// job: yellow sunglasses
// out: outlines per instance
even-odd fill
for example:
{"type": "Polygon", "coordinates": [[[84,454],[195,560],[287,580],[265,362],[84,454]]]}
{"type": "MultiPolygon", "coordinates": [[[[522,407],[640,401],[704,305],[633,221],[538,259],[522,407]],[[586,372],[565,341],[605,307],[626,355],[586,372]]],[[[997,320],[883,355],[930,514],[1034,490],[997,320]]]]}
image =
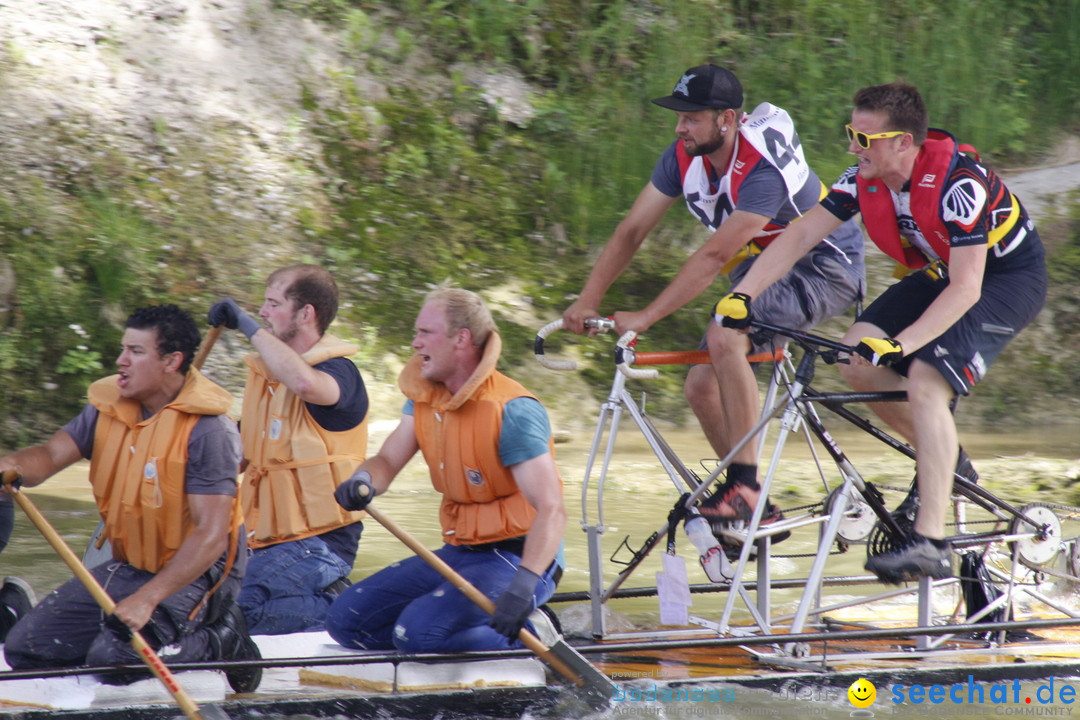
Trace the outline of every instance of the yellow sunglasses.
{"type": "Polygon", "coordinates": [[[868,134],[860,131],[854,130],[850,124],[846,124],[845,129],[849,142],[853,140],[863,149],[869,149],[872,140],[890,138],[906,134],[906,131],[890,131],[873,134],[868,134]]]}

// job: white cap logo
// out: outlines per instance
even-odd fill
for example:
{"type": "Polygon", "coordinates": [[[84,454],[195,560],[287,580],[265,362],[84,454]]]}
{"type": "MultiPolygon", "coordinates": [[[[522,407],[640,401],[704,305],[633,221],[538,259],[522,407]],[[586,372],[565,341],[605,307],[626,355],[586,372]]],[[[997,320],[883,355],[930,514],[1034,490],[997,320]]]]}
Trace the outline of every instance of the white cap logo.
{"type": "Polygon", "coordinates": [[[673,90],[673,94],[681,94],[685,96],[689,96],[688,87],[688,83],[697,76],[693,74],[687,74],[682,76],[682,77],[673,90]]]}

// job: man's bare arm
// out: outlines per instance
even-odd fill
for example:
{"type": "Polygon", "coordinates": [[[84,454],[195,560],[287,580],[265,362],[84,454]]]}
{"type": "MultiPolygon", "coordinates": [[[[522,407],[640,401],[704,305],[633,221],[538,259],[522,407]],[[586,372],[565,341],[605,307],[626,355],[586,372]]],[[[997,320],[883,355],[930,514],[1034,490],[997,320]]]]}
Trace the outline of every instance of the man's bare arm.
{"type": "Polygon", "coordinates": [[[148,622],[154,610],[162,601],[193,582],[210,568],[227,549],[234,497],[224,495],[198,495],[188,494],[187,498],[194,529],[167,564],[136,592],[118,603],[114,614],[132,629],[139,630],[148,622]]]}
{"type": "Polygon", "coordinates": [[[727,262],[752,240],[767,224],[770,218],[758,214],[737,210],[731,214],[700,248],[690,256],[671,283],[641,312],[615,312],[616,331],[621,334],[631,330],[641,334],[654,324],[698,297],[712,284],[727,262]]]}
{"type": "Polygon", "coordinates": [[[557,469],[550,451],[539,456],[513,465],[510,469],[515,481],[525,498],[536,509],[537,514],[527,535],[521,565],[539,576],[544,573],[554,558],[562,542],[567,518],[557,469]]]}
{"type": "Polygon", "coordinates": [[[768,247],[732,291],[745,293],[753,297],[758,295],[777,280],[787,274],[798,260],[839,227],[843,222],[819,204],[813,207],[799,220],[790,224],[768,247]]]}
{"type": "Polygon", "coordinates": [[[386,490],[393,480],[419,449],[415,433],[415,423],[412,415],[403,414],[398,425],[385,440],[376,455],[368,459],[359,466],[357,471],[364,470],[370,474],[373,487],[379,495],[386,490]]]}
{"type": "Polygon", "coordinates": [[[331,406],[337,403],[340,398],[340,388],[336,380],[330,375],[315,369],[302,358],[298,353],[267,330],[262,328],[252,335],[251,342],[273,375],[303,401],[322,406],[331,406]]]}
{"type": "Polygon", "coordinates": [[[43,444],[21,449],[0,459],[0,473],[13,468],[19,468],[24,486],[31,487],[39,485],[50,476],[82,459],[81,452],[72,437],[65,430],[59,430],[43,444]]]}
{"type": "Polygon", "coordinates": [[[627,267],[646,237],[677,199],[663,194],[650,182],[642,189],[626,217],[621,221],[601,252],[579,297],[563,314],[564,329],[580,334],[584,333],[584,320],[590,317],[599,317],[598,309],[608,289],[627,267]]]}

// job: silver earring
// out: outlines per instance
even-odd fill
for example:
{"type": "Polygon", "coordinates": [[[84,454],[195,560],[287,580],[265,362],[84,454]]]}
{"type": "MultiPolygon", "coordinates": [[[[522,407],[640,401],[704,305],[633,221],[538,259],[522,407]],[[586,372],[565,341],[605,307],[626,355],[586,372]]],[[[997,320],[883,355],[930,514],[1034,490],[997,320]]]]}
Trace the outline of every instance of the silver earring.
{"type": "Polygon", "coordinates": [[[721,132],[726,132],[728,131],[728,127],[726,126],[722,126],[721,128],[721,132]]]}

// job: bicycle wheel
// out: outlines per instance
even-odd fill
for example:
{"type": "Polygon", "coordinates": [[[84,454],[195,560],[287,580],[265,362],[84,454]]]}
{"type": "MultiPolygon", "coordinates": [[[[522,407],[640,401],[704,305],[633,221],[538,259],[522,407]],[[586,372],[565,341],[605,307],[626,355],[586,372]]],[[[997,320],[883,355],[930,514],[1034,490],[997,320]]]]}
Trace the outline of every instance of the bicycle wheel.
{"type": "Polygon", "coordinates": [[[1010,549],[1015,549],[1021,561],[1030,567],[1036,568],[1045,566],[1055,559],[1063,548],[1061,521],[1050,505],[1043,503],[1032,503],[1021,508],[1021,512],[1035,524],[1033,525],[1019,518],[1012,518],[1009,527],[1010,535],[1025,534],[1031,535],[1009,543],[1010,549]]]}

